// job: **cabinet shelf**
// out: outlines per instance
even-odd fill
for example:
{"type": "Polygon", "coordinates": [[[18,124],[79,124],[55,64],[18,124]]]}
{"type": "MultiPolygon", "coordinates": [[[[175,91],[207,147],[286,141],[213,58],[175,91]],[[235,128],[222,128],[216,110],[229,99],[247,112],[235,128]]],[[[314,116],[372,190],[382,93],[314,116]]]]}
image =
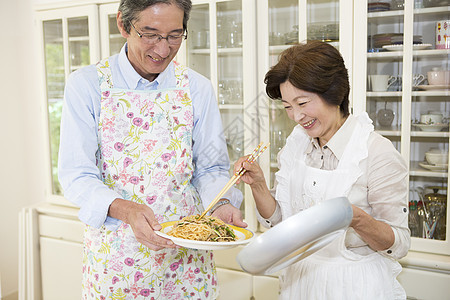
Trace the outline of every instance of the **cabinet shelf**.
{"type": "MultiPolygon", "coordinates": [[[[366,54],[368,59],[379,60],[391,59],[398,60],[402,60],[403,58],[404,51],[389,51],[384,52],[378,52],[374,53],[370,52],[366,54]]],[[[450,49],[427,49],[425,50],[414,50],[413,52],[413,56],[418,57],[432,57],[430,56],[444,57],[448,56],[450,53],[450,49]]]]}
{"type": "Polygon", "coordinates": [[[410,135],[412,136],[410,137],[431,137],[446,138],[450,137],[450,136],[449,132],[435,132],[417,131],[411,131],[410,135]]]}
{"type": "MultiPolygon", "coordinates": [[[[367,92],[366,95],[368,97],[400,97],[402,96],[402,92],[400,91],[388,91],[384,92],[367,92]]],[[[384,99],[383,100],[384,102],[384,99]]]]}
{"type": "Polygon", "coordinates": [[[400,126],[392,126],[388,127],[377,127],[376,126],[375,131],[381,135],[385,136],[389,136],[396,137],[401,136],[400,126]]]}
{"type": "Polygon", "coordinates": [[[450,90],[438,90],[434,91],[414,91],[412,92],[412,96],[450,96],[450,90]]]}
{"type": "MultiPolygon", "coordinates": [[[[382,22],[383,24],[390,23],[403,23],[404,14],[404,10],[389,10],[391,11],[375,12],[371,12],[367,14],[367,17],[370,21],[372,23],[382,22]]],[[[420,15],[424,17],[429,16],[430,20],[435,20],[437,16],[442,15],[446,15],[450,10],[450,6],[445,6],[441,7],[423,8],[414,9],[414,15],[420,15]]]]}
{"type": "Polygon", "coordinates": [[[243,108],[243,104],[219,104],[219,109],[222,110],[222,109],[225,110],[242,110],[243,108]]]}
{"type": "Polygon", "coordinates": [[[221,55],[228,55],[232,54],[237,55],[241,55],[243,53],[243,49],[241,48],[219,48],[217,51],[218,54],[221,55]]]}
{"type": "MultiPolygon", "coordinates": [[[[400,91],[396,91],[376,92],[372,92],[368,91],[370,92],[366,92],[366,96],[372,98],[391,98],[402,97],[402,92],[400,91]]],[[[433,96],[437,97],[442,96],[450,96],[450,90],[438,90],[434,91],[413,91],[412,94],[413,97],[429,96],[433,96]]],[[[386,101],[388,99],[381,99],[382,101],[386,101]]]]}
{"type": "Polygon", "coordinates": [[[68,40],[70,42],[89,42],[89,36],[78,36],[74,37],[69,37],[68,40]]]}
{"type": "Polygon", "coordinates": [[[417,161],[412,161],[410,165],[410,176],[423,177],[428,177],[447,178],[448,176],[448,171],[442,170],[444,171],[433,171],[427,170],[419,166],[419,162],[417,161]]]}
{"type": "Polygon", "coordinates": [[[115,34],[110,34],[109,36],[110,40],[121,39],[123,39],[123,36],[119,33],[115,34]]]}
{"type": "Polygon", "coordinates": [[[189,53],[193,54],[202,55],[210,55],[211,53],[210,49],[208,48],[194,48],[196,49],[191,49],[190,48],[189,53]]]}

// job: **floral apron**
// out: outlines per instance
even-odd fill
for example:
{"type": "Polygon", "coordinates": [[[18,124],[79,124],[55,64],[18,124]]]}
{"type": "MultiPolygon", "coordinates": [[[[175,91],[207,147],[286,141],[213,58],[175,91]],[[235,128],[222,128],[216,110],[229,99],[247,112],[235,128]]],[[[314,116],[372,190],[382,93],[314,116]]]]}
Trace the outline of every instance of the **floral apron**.
{"type": "MultiPolygon", "coordinates": [[[[309,300],[320,299],[340,299],[344,300],[353,299],[406,299],[403,289],[396,279],[401,270],[399,263],[376,252],[368,255],[360,255],[348,249],[345,244],[346,234],[356,234],[352,228],[348,228],[331,243],[319,251],[282,271],[280,276],[281,292],[280,299],[305,299],[309,300]]],[[[287,142],[285,149],[280,157],[281,167],[291,165],[284,171],[277,172],[277,179],[279,183],[277,190],[277,199],[283,212],[283,219],[302,210],[310,207],[322,201],[341,196],[348,196],[353,185],[359,177],[362,171],[359,167],[359,162],[368,156],[367,144],[369,135],[373,128],[370,121],[366,115],[362,115],[338,165],[335,170],[323,170],[307,166],[305,162],[306,157],[305,150],[310,140],[300,128],[296,128],[292,134],[291,143],[287,142]]]]}
{"type": "MultiPolygon", "coordinates": [[[[97,64],[102,97],[100,118],[98,131],[99,151],[97,159],[103,182],[118,193],[123,199],[147,205],[152,209],[158,222],[178,220],[185,216],[201,212],[203,208],[196,190],[190,183],[193,172],[192,152],[193,109],[189,91],[189,80],[186,68],[175,64],[176,88],[150,91],[126,90],[114,88],[108,59],[97,64]]],[[[99,229],[87,226],[85,231],[83,265],[83,299],[216,299],[217,277],[212,252],[184,248],[174,249],[151,250],[137,241],[129,224],[122,223],[118,230],[113,232],[103,226],[99,229]]]]}

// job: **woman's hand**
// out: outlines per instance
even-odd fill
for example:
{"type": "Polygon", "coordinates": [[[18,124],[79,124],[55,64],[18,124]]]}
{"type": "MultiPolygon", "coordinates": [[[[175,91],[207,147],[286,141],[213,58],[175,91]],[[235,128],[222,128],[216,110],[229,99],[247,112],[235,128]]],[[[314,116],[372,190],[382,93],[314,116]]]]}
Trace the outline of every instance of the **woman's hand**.
{"type": "Polygon", "coordinates": [[[164,248],[174,248],[178,247],[170,240],[159,236],[154,232],[161,230],[161,226],[156,219],[152,210],[146,204],[140,204],[130,201],[118,198],[111,203],[109,210],[108,215],[121,220],[130,225],[138,242],[146,246],[152,250],[158,251],[164,248]]]}
{"type": "Polygon", "coordinates": [[[236,173],[242,166],[246,171],[240,178],[236,183],[236,184],[240,183],[241,179],[244,183],[251,185],[249,186],[264,184],[265,186],[265,178],[262,170],[257,162],[250,163],[246,161],[248,159],[249,155],[242,157],[237,160],[234,165],[234,173],[236,173]]]}
{"type": "Polygon", "coordinates": [[[372,249],[379,251],[385,250],[392,246],[395,240],[395,236],[393,230],[387,223],[377,220],[360,208],[352,204],[353,213],[353,217],[352,221],[350,225],[372,249]]]}
{"type": "Polygon", "coordinates": [[[276,208],[276,203],[267,186],[265,179],[264,174],[258,163],[256,162],[251,163],[247,162],[248,156],[245,156],[240,158],[235,162],[234,166],[234,170],[235,174],[242,166],[246,171],[240,178],[237,182],[238,183],[242,180],[244,183],[249,184],[252,190],[253,197],[255,201],[256,207],[258,211],[263,218],[268,218],[272,215],[276,208]]]}

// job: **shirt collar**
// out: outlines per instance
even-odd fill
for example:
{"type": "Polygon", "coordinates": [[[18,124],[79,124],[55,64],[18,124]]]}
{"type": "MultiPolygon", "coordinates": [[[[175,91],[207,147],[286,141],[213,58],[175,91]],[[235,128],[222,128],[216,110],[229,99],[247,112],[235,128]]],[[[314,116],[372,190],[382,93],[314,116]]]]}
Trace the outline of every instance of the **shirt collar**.
{"type": "MultiPolygon", "coordinates": [[[[338,160],[340,160],[344,152],[346,146],[352,134],[353,130],[355,126],[355,121],[354,116],[350,115],[339,129],[328,142],[328,143],[321,148],[329,148],[331,150],[338,160]]],[[[306,155],[312,152],[314,148],[320,149],[320,146],[318,142],[317,138],[310,138],[310,142],[306,150],[306,155]]]]}
{"type": "Polygon", "coordinates": [[[118,61],[119,67],[126,83],[129,89],[138,89],[143,86],[144,87],[151,86],[155,89],[160,88],[167,88],[175,85],[176,81],[170,78],[174,79],[173,76],[169,76],[169,74],[174,73],[174,67],[172,61],[165,70],[159,74],[155,80],[151,82],[139,75],[130,62],[127,56],[128,47],[126,42],[119,54],[118,61]]]}
{"type": "Polygon", "coordinates": [[[326,144],[334,154],[338,160],[340,160],[350,139],[355,127],[356,123],[355,124],[356,119],[351,115],[349,115],[345,122],[326,144]]]}

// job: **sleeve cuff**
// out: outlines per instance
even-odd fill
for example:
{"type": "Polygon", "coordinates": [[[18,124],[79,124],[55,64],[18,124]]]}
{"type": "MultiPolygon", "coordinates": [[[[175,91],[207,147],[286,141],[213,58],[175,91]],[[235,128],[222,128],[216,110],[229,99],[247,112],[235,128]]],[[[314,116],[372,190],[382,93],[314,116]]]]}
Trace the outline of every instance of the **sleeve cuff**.
{"type": "Polygon", "coordinates": [[[394,242],[392,246],[387,249],[382,251],[377,251],[384,256],[392,258],[397,260],[405,256],[406,256],[407,253],[410,247],[410,236],[409,229],[407,229],[391,227],[393,231],[394,235],[394,242]],[[405,233],[405,238],[402,238],[402,234],[405,230],[404,235],[405,233]],[[399,232],[400,229],[403,232],[399,232]]]}
{"type": "Polygon", "coordinates": [[[274,212],[271,217],[267,218],[267,219],[262,217],[256,209],[257,217],[257,218],[261,225],[266,228],[270,228],[276,225],[282,221],[281,209],[278,202],[276,202],[276,207],[274,212]]]}

